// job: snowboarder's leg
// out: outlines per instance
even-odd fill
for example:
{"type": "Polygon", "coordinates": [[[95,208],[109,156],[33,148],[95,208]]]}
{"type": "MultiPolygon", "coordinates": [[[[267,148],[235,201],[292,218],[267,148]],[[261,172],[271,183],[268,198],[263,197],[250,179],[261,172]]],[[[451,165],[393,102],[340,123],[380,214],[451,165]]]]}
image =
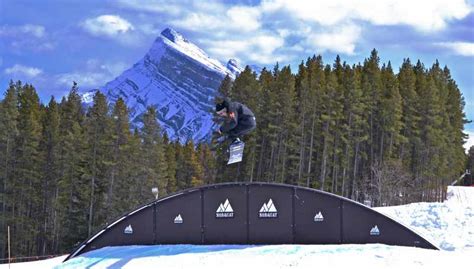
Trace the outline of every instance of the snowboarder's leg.
{"type": "Polygon", "coordinates": [[[213,138],[213,142],[211,146],[211,151],[216,151],[218,149],[223,147],[228,138],[226,135],[222,135],[222,136],[215,138],[213,138]]]}
{"type": "Polygon", "coordinates": [[[247,121],[241,121],[237,127],[231,130],[230,131],[228,135],[230,140],[233,142],[237,142],[235,141],[244,135],[245,135],[249,133],[255,129],[256,127],[255,119],[254,118],[247,121]]]}

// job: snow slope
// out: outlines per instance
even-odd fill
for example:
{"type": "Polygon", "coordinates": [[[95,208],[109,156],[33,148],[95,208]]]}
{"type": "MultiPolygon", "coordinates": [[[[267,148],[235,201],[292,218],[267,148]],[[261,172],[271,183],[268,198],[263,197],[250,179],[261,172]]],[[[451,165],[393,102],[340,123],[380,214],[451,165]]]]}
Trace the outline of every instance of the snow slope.
{"type": "MultiPolygon", "coordinates": [[[[448,187],[448,199],[443,203],[418,203],[393,207],[377,208],[375,209],[407,225],[441,247],[440,251],[406,247],[389,246],[380,244],[358,245],[276,245],[264,246],[242,245],[175,245],[108,247],[86,253],[67,262],[62,264],[57,260],[57,268],[190,268],[269,268],[385,268],[457,268],[472,268],[474,256],[474,187],[448,187]]],[[[51,268],[52,262],[44,261],[32,263],[15,264],[12,268],[51,268]]],[[[8,267],[4,264],[1,269],[8,267]]]]}
{"type": "MultiPolygon", "coordinates": [[[[10,267],[12,269],[48,269],[53,268],[61,264],[63,260],[68,256],[66,255],[62,255],[64,256],[60,256],[53,258],[45,260],[30,262],[28,262],[12,263],[10,267]]],[[[9,268],[8,264],[1,264],[0,267],[2,269],[7,269],[9,268]]]]}
{"type": "Polygon", "coordinates": [[[418,233],[427,239],[437,244],[442,250],[455,250],[467,248],[474,248],[474,187],[462,187],[448,186],[447,199],[444,203],[416,203],[399,206],[375,208],[379,212],[387,215],[413,229],[418,233]]]}

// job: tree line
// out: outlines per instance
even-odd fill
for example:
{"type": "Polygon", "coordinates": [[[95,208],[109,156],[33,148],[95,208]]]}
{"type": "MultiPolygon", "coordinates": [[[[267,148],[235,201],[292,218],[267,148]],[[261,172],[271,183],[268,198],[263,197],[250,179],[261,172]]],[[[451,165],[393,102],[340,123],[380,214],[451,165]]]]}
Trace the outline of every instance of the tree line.
{"type": "Polygon", "coordinates": [[[141,128],[131,127],[128,109],[121,98],[111,105],[104,95],[97,91],[91,107],[83,107],[76,83],[69,94],[58,103],[53,96],[46,106],[41,103],[33,85],[11,82],[0,105],[0,131],[1,227],[1,255],[6,256],[7,226],[10,226],[12,237],[12,253],[15,257],[61,253],[66,253],[97,230],[126,212],[154,199],[151,189],[158,186],[160,196],[183,189],[209,183],[214,177],[214,160],[208,144],[194,145],[192,141],[182,144],[170,140],[160,129],[155,108],[151,107],[143,114],[141,128]]]}
{"type": "Polygon", "coordinates": [[[390,63],[380,65],[376,50],[361,64],[349,65],[337,57],[332,65],[324,64],[321,56],[313,56],[300,64],[296,73],[288,66],[265,69],[258,75],[248,67],[233,81],[227,76],[221,84],[216,101],[224,96],[246,104],[254,111],[257,119],[257,130],[244,138],[246,145],[243,163],[226,166],[226,146],[211,152],[209,143],[193,144],[192,140],[183,144],[169,139],[157,122],[156,107],[149,107],[142,117],[142,122],[138,128],[131,125],[128,109],[121,98],[112,104],[100,91],[95,94],[92,105],[84,107],[75,82],[68,95],[58,102],[52,97],[47,105],[42,104],[33,85],[11,82],[0,105],[0,187],[1,221],[0,254],[6,256],[6,227],[11,226],[13,256],[23,256],[65,253],[99,229],[119,216],[153,199],[151,188],[158,186],[160,197],[187,188],[213,183],[233,181],[259,181],[285,183],[317,188],[377,206],[398,204],[417,201],[438,201],[444,198],[444,187],[465,170],[467,158],[463,148],[465,115],[463,98],[447,67],[441,68],[437,61],[428,69],[419,61],[414,65],[406,58],[396,75],[390,63]]]}
{"type": "Polygon", "coordinates": [[[466,137],[462,127],[467,121],[463,111],[465,103],[461,93],[448,68],[442,68],[437,60],[429,69],[418,60],[414,65],[408,58],[404,60],[396,75],[390,62],[381,64],[375,48],[363,63],[351,65],[342,62],[338,55],[333,64],[324,64],[321,56],[314,56],[302,61],[294,75],[289,65],[280,68],[278,64],[271,70],[263,69],[258,77],[248,66],[233,82],[230,78],[225,78],[219,89],[218,99],[225,97],[247,104],[256,114],[258,129],[246,139],[245,159],[240,166],[226,167],[223,163],[225,152],[218,152],[217,181],[247,180],[295,184],[324,190],[376,206],[398,204],[419,201],[439,201],[445,198],[445,187],[466,168],[466,155],[463,147],[466,137]]]}

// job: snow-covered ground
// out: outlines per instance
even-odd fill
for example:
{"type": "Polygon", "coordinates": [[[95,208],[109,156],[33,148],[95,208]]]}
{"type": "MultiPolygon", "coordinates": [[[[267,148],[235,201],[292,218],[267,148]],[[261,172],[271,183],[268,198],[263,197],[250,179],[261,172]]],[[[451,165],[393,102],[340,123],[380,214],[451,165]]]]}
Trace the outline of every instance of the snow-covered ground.
{"type": "MultiPolygon", "coordinates": [[[[12,269],[35,268],[156,268],[282,268],[384,268],[441,268],[445,269],[456,268],[473,268],[474,260],[474,187],[448,187],[448,199],[443,203],[417,203],[395,207],[375,208],[380,212],[386,214],[410,227],[424,236],[432,242],[440,246],[441,251],[429,250],[417,248],[390,246],[380,244],[360,245],[281,245],[261,246],[239,245],[213,245],[209,246],[177,245],[109,247],[86,253],[65,263],[60,263],[64,257],[39,262],[12,264],[12,269]]],[[[0,269],[8,268],[8,265],[1,265],[0,269]]]]}
{"type": "MultiPolygon", "coordinates": [[[[412,228],[418,233],[444,250],[450,251],[471,248],[474,250],[474,187],[456,187],[448,186],[447,201],[440,203],[416,203],[399,206],[374,208],[378,211],[412,228]]],[[[474,263],[474,255],[472,261],[474,263]]]]}
{"type": "Polygon", "coordinates": [[[10,268],[8,264],[1,264],[0,267],[2,269],[9,269],[7,268],[16,269],[49,269],[61,264],[67,256],[68,255],[63,255],[65,256],[60,256],[53,258],[45,260],[30,262],[28,262],[12,263],[10,268]]]}

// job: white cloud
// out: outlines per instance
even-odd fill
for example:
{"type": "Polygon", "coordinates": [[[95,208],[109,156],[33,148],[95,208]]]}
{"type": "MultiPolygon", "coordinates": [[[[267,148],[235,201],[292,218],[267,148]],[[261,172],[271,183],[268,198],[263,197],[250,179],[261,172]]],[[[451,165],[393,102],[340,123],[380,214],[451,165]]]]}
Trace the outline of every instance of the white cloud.
{"type": "Polygon", "coordinates": [[[209,52],[219,58],[224,59],[235,58],[239,59],[244,57],[257,63],[264,64],[272,64],[277,61],[281,61],[284,57],[280,55],[274,54],[274,52],[283,46],[285,40],[278,35],[264,34],[257,34],[257,35],[236,40],[203,40],[202,42],[207,45],[209,52]]]}
{"type": "Polygon", "coordinates": [[[45,29],[43,26],[39,25],[26,24],[28,25],[22,25],[21,29],[23,33],[29,33],[39,38],[43,37],[45,33],[45,29]]]}
{"type": "Polygon", "coordinates": [[[46,51],[50,51],[54,49],[55,48],[55,44],[51,42],[47,41],[40,41],[27,38],[16,40],[15,40],[10,43],[10,45],[13,50],[21,52],[22,49],[30,49],[30,50],[39,52],[46,51]]]}
{"type": "Polygon", "coordinates": [[[148,23],[144,23],[146,24],[141,24],[137,26],[137,29],[141,31],[143,33],[147,35],[156,36],[160,34],[162,30],[163,29],[158,28],[156,25],[148,23]]]}
{"type": "Polygon", "coordinates": [[[81,25],[83,28],[85,30],[93,35],[100,36],[116,37],[116,36],[135,30],[132,24],[119,16],[115,15],[102,15],[95,18],[91,18],[84,21],[81,25]]]}
{"type": "Polygon", "coordinates": [[[41,38],[45,36],[45,27],[41,25],[25,24],[26,25],[14,26],[9,26],[5,25],[0,27],[0,36],[5,36],[9,37],[22,35],[27,34],[29,35],[37,38],[41,38]]]}
{"type": "Polygon", "coordinates": [[[270,53],[280,47],[284,44],[284,39],[278,36],[266,35],[259,35],[261,36],[257,36],[250,42],[259,48],[263,50],[264,49],[268,51],[270,53]]]}
{"type": "Polygon", "coordinates": [[[13,26],[6,25],[0,26],[0,38],[8,45],[12,52],[20,54],[25,50],[29,50],[37,52],[49,51],[54,49],[55,45],[48,34],[45,27],[41,25],[27,24],[23,25],[19,25],[13,26]]]}
{"type": "Polygon", "coordinates": [[[444,28],[450,20],[457,19],[462,19],[473,10],[465,0],[422,0],[418,1],[406,0],[360,0],[356,1],[334,0],[264,0],[261,6],[265,12],[285,11],[292,16],[300,20],[315,22],[327,26],[335,25],[349,21],[360,20],[369,22],[375,25],[396,25],[401,24],[411,26],[419,30],[428,32],[440,30],[444,28]]]}
{"type": "Polygon", "coordinates": [[[436,45],[450,49],[455,54],[463,56],[474,56],[474,43],[470,42],[441,42],[434,44],[436,45]]]}
{"type": "Polygon", "coordinates": [[[197,44],[213,57],[225,61],[229,58],[236,58],[248,62],[254,61],[259,64],[267,64],[295,57],[304,53],[322,53],[326,51],[350,55],[356,54],[365,25],[406,25],[422,32],[430,32],[442,30],[450,21],[462,19],[472,11],[472,7],[464,0],[361,0],[357,1],[337,0],[264,0],[259,4],[254,5],[236,4],[218,0],[200,1],[184,0],[171,3],[164,0],[141,1],[137,0],[119,0],[120,6],[137,11],[148,19],[137,25],[137,31],[145,35],[157,35],[157,30],[150,24],[150,19],[158,15],[164,24],[199,35],[202,42],[197,44]],[[153,14],[142,13],[145,11],[153,14]]]}
{"type": "Polygon", "coordinates": [[[261,13],[258,9],[253,7],[237,6],[232,7],[226,11],[226,9],[218,6],[206,6],[203,10],[191,11],[183,18],[177,18],[170,21],[172,25],[180,28],[199,32],[218,31],[225,31],[228,33],[235,32],[239,33],[255,31],[261,27],[260,18],[261,13]],[[211,7],[217,10],[217,12],[208,12],[211,7]]]}
{"type": "Polygon", "coordinates": [[[173,25],[185,29],[195,31],[206,31],[213,30],[224,27],[225,23],[218,17],[213,15],[200,13],[189,13],[185,18],[169,21],[173,25]]]}
{"type": "Polygon", "coordinates": [[[327,51],[331,51],[337,53],[342,53],[346,54],[351,55],[355,53],[355,44],[359,38],[361,33],[361,28],[355,25],[347,25],[340,27],[336,27],[328,31],[321,32],[308,35],[306,42],[307,47],[313,48],[318,50],[322,52],[327,51]]]}
{"type": "Polygon", "coordinates": [[[216,54],[224,58],[229,58],[238,53],[247,51],[250,47],[250,43],[243,40],[221,40],[223,41],[217,40],[218,41],[212,40],[206,40],[202,42],[207,43],[209,52],[216,54]]]}
{"type": "Polygon", "coordinates": [[[73,81],[77,82],[81,90],[87,90],[96,89],[103,86],[108,82],[115,78],[131,66],[124,62],[109,62],[96,59],[89,59],[79,65],[82,67],[65,73],[49,73],[38,68],[17,64],[2,71],[6,76],[8,80],[11,79],[15,81],[20,80],[24,83],[31,83],[38,89],[47,89],[48,94],[53,94],[59,98],[66,94],[72,85],[73,81]]]}
{"type": "Polygon", "coordinates": [[[124,7],[127,7],[135,10],[156,13],[166,13],[170,15],[178,15],[182,12],[183,6],[185,7],[191,5],[190,1],[180,1],[177,3],[172,3],[168,0],[149,0],[145,1],[139,0],[118,0],[118,3],[124,7]]]}
{"type": "Polygon", "coordinates": [[[104,37],[112,39],[123,45],[130,47],[139,47],[142,45],[146,35],[154,32],[153,25],[147,24],[141,25],[136,29],[131,23],[117,15],[102,15],[97,17],[88,19],[79,24],[86,31],[94,36],[100,37],[104,37]]]}
{"type": "Polygon", "coordinates": [[[468,134],[468,138],[466,144],[464,144],[464,148],[466,149],[466,153],[470,148],[472,146],[474,146],[474,131],[464,131],[468,134]]]}
{"type": "Polygon", "coordinates": [[[87,89],[98,88],[104,85],[108,82],[112,80],[126,70],[128,65],[122,62],[117,62],[109,63],[96,59],[88,59],[84,65],[83,64],[84,68],[80,70],[76,70],[72,72],[54,75],[53,79],[58,86],[68,86],[72,85],[72,81],[76,81],[82,89],[87,89]]]}
{"type": "Polygon", "coordinates": [[[43,71],[41,69],[33,67],[30,67],[18,64],[13,65],[12,67],[4,69],[4,73],[8,75],[13,76],[12,79],[28,78],[32,78],[36,77],[41,74],[42,74],[43,71]]]}
{"type": "Polygon", "coordinates": [[[107,81],[108,77],[105,73],[89,72],[73,72],[69,73],[60,74],[55,76],[56,83],[61,86],[71,86],[73,81],[75,80],[82,89],[88,89],[103,86],[107,81]]]}
{"type": "Polygon", "coordinates": [[[242,31],[254,31],[260,28],[261,24],[259,20],[260,18],[260,12],[257,8],[237,6],[230,8],[227,12],[227,16],[228,16],[231,27],[238,29],[242,31]]]}
{"type": "Polygon", "coordinates": [[[316,0],[264,0],[261,5],[261,7],[265,13],[273,13],[278,11],[282,11],[286,12],[297,19],[307,21],[316,22],[322,25],[333,25],[342,21],[348,15],[350,2],[349,1],[333,0],[324,1],[316,0]]]}

